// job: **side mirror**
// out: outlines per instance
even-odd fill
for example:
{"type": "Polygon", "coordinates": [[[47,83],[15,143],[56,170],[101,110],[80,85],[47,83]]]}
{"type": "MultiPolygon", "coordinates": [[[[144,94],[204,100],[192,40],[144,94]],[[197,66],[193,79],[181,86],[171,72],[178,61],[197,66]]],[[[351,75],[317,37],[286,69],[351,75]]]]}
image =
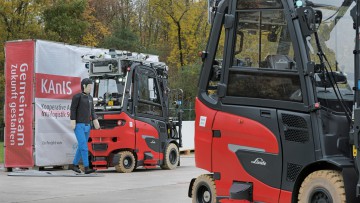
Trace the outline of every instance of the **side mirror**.
{"type": "Polygon", "coordinates": [[[330,72],[328,73],[316,73],[315,75],[316,83],[318,87],[331,87],[331,84],[330,79],[333,83],[342,84],[347,84],[347,79],[346,75],[345,75],[341,72],[330,72]]]}
{"type": "Polygon", "coordinates": [[[299,21],[303,36],[305,37],[309,36],[315,32],[317,31],[317,29],[320,25],[322,18],[322,14],[320,10],[315,10],[311,7],[300,7],[296,9],[299,20],[299,21]]]}
{"type": "Polygon", "coordinates": [[[216,82],[220,81],[221,71],[221,62],[219,60],[215,60],[213,63],[213,65],[211,69],[210,76],[210,80],[214,82],[216,82]]]}
{"type": "Polygon", "coordinates": [[[322,21],[322,16],[323,18],[322,12],[319,10],[315,10],[315,22],[316,30],[319,28],[322,21]]]}

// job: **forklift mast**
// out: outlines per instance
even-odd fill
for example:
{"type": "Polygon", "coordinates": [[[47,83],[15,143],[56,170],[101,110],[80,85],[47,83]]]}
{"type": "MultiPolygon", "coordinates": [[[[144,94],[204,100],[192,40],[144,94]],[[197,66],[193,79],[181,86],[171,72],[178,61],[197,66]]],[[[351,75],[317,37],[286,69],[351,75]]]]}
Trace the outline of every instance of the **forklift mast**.
{"type": "MultiPolygon", "coordinates": [[[[359,30],[360,28],[360,0],[353,0],[357,3],[351,12],[351,14],[354,22],[353,27],[355,30],[355,48],[353,53],[354,55],[354,83],[355,101],[354,114],[353,112],[354,118],[354,123],[350,133],[350,140],[353,141],[354,148],[353,150],[353,154],[355,158],[355,166],[359,176],[360,162],[360,157],[357,153],[360,149],[360,93],[360,38],[359,40],[360,34],[359,30]]],[[[356,190],[356,194],[359,198],[360,194],[360,176],[357,182],[356,190]]]]}

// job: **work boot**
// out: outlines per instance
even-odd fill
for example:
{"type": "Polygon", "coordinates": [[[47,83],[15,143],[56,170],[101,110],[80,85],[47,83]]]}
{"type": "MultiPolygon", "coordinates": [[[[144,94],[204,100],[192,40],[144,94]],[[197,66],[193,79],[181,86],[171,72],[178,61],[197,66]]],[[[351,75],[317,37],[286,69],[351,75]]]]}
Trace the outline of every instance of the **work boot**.
{"type": "Polygon", "coordinates": [[[97,170],[93,169],[88,168],[90,167],[85,167],[85,174],[89,174],[94,172],[97,170]]]}
{"type": "Polygon", "coordinates": [[[78,166],[79,165],[72,165],[74,164],[70,165],[69,169],[70,169],[77,173],[81,173],[81,171],[78,166]]]}

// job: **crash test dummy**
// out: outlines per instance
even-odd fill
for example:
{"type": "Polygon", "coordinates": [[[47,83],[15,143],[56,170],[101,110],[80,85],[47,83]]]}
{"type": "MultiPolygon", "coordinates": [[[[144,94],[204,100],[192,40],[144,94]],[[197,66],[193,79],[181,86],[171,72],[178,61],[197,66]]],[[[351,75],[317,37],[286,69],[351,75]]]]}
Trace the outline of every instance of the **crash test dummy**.
{"type": "Polygon", "coordinates": [[[88,151],[87,144],[90,132],[91,126],[92,121],[95,129],[99,129],[100,127],[97,117],[94,110],[93,99],[90,93],[92,89],[92,79],[86,78],[81,81],[81,88],[82,92],[77,94],[73,96],[70,109],[71,128],[73,129],[78,143],[78,145],[73,162],[73,166],[72,164],[69,168],[78,173],[82,173],[78,165],[81,158],[84,166],[84,173],[89,174],[95,172],[95,170],[89,168],[88,151]]]}

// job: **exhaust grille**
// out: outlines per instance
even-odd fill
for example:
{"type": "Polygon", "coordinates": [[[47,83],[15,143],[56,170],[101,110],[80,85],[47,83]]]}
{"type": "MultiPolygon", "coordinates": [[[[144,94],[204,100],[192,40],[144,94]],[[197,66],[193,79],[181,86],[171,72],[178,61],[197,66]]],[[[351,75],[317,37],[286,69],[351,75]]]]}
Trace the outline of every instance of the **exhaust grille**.
{"type": "Polygon", "coordinates": [[[93,143],[92,145],[92,149],[95,151],[106,151],[108,149],[108,145],[105,143],[93,143]]]}
{"type": "Polygon", "coordinates": [[[118,126],[118,120],[98,120],[100,125],[101,129],[111,129],[118,126]]]}
{"type": "Polygon", "coordinates": [[[309,133],[306,120],[302,117],[294,115],[286,114],[282,114],[282,119],[284,126],[284,130],[285,140],[295,142],[305,143],[305,142],[309,141],[309,133]]]}
{"type": "Polygon", "coordinates": [[[292,182],[294,182],[299,174],[302,168],[302,166],[300,165],[289,163],[287,165],[287,181],[292,182]]]}

